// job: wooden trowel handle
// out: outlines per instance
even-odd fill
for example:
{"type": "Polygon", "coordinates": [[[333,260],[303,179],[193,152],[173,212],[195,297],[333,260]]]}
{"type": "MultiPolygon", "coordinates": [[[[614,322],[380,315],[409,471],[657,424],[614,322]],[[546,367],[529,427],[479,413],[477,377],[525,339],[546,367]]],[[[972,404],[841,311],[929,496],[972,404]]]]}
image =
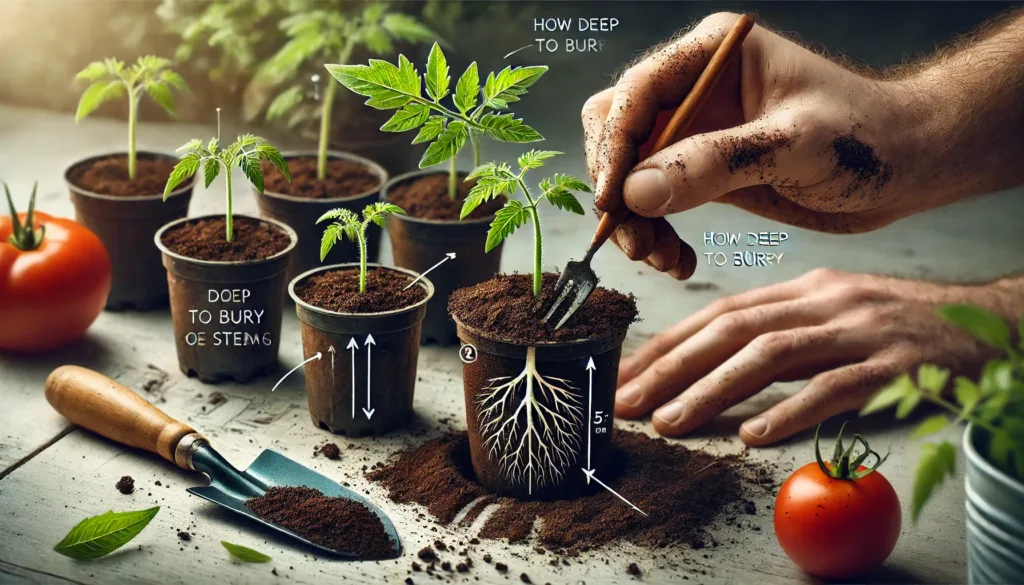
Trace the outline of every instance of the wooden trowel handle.
{"type": "Polygon", "coordinates": [[[152,452],[188,470],[184,461],[175,461],[176,447],[185,436],[196,433],[192,428],[174,419],[125,386],[97,372],[81,367],[68,365],[57,368],[48,377],[45,384],[45,395],[50,404],[73,423],[122,444],[152,452]]]}

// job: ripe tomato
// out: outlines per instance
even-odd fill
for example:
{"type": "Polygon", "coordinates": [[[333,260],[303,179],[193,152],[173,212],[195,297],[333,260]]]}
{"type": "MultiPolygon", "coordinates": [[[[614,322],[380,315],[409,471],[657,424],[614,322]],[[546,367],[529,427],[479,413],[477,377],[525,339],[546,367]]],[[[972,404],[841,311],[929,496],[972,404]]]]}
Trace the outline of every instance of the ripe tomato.
{"type": "Polygon", "coordinates": [[[9,216],[0,217],[0,351],[39,352],[51,350],[78,339],[102,311],[111,288],[111,267],[108,254],[99,238],[86,228],[69,219],[55,218],[43,213],[33,213],[35,194],[34,188],[28,214],[17,214],[17,220],[9,216]]]}
{"type": "Polygon", "coordinates": [[[810,574],[829,579],[845,579],[861,574],[881,564],[894,549],[901,529],[901,511],[897,494],[891,485],[876,469],[885,459],[870,449],[862,437],[855,435],[853,445],[844,453],[840,434],[836,458],[827,464],[821,460],[816,429],[815,434],[816,461],[799,468],[782,485],[777,497],[774,513],[775,532],[782,549],[797,565],[810,574]],[[858,464],[866,460],[858,457],[851,463],[851,453],[857,442],[862,442],[866,453],[874,454],[876,461],[871,468],[858,464]]]}

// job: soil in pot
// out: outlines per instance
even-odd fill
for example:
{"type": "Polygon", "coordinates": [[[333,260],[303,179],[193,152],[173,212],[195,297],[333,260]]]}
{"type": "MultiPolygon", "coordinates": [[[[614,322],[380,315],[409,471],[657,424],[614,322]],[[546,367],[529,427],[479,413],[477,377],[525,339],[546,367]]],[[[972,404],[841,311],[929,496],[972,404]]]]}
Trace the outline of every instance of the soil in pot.
{"type": "Polygon", "coordinates": [[[111,259],[112,285],[105,308],[113,310],[129,308],[144,310],[167,305],[168,294],[159,252],[153,245],[153,236],[160,227],[186,215],[192,192],[191,180],[172,193],[165,202],[162,197],[164,186],[176,161],[174,157],[154,153],[140,152],[137,158],[137,174],[134,180],[129,178],[126,154],[103,155],[79,161],[67,169],[65,177],[76,212],[76,220],[96,234],[103,242],[111,259]]]}
{"type": "Polygon", "coordinates": [[[268,161],[262,161],[265,180],[265,190],[292,196],[313,199],[338,198],[354,196],[379,188],[381,184],[380,177],[369,168],[354,161],[343,159],[329,159],[326,164],[326,176],[324,180],[317,179],[317,161],[315,156],[297,156],[288,158],[288,165],[291,176],[291,183],[268,161]]]}
{"type": "Polygon", "coordinates": [[[170,293],[172,317],[180,367],[187,375],[195,375],[206,383],[229,379],[245,381],[276,368],[285,291],[285,272],[289,256],[295,245],[295,235],[287,226],[236,214],[234,218],[234,239],[229,243],[225,238],[225,217],[211,216],[178,221],[167,225],[156,235],[163,253],[170,293]]]}
{"type": "MultiPolygon", "coordinates": [[[[614,395],[622,340],[637,315],[635,297],[598,287],[577,314],[558,330],[541,323],[545,302],[534,299],[531,275],[502,275],[451,295],[450,308],[459,326],[459,336],[463,340],[464,388],[472,466],[479,482],[493,492],[525,499],[559,499],[592,492],[596,484],[588,484],[583,469],[594,470],[600,478],[610,462],[614,395]]],[[[556,274],[545,274],[543,295],[550,296],[558,279],[556,274]]]]}
{"type": "MultiPolygon", "coordinates": [[[[388,200],[401,207],[410,216],[423,219],[438,220],[459,221],[463,202],[475,183],[464,181],[461,176],[458,183],[456,199],[452,199],[448,194],[449,174],[432,173],[422,176],[414,180],[396,186],[388,191],[388,200]]],[[[504,205],[504,199],[496,199],[483,204],[465,219],[478,219],[490,217],[504,205]]]]}
{"type": "Polygon", "coordinates": [[[433,287],[426,278],[409,287],[416,275],[408,271],[372,266],[368,268],[365,292],[359,293],[359,266],[350,264],[325,267],[308,272],[293,280],[290,289],[300,321],[304,355],[311,356],[320,353],[324,358],[306,364],[306,386],[310,415],[315,425],[336,433],[354,436],[383,434],[405,425],[411,419],[421,325],[433,287]]]}

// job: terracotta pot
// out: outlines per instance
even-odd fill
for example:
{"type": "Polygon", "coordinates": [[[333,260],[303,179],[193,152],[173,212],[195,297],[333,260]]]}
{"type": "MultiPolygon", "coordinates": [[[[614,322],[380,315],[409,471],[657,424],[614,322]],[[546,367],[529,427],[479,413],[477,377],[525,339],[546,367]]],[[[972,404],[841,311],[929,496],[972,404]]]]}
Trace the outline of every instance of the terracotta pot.
{"type": "MultiPolygon", "coordinates": [[[[298,239],[295,232],[283,223],[268,219],[250,218],[274,226],[287,234],[292,243],[284,250],[264,260],[245,262],[229,262],[197,260],[171,252],[161,241],[164,232],[187,221],[223,216],[218,214],[173,221],[162,227],[153,238],[162,254],[170,296],[171,312],[179,365],[182,372],[208,383],[229,380],[243,382],[276,369],[286,285],[285,271],[298,239]],[[240,311],[247,311],[252,319],[239,323],[221,323],[222,311],[231,311],[230,315],[245,317],[240,311]],[[203,324],[204,311],[208,311],[209,321],[203,324]]],[[[236,214],[235,218],[247,218],[236,214]]]]}
{"type": "MultiPolygon", "coordinates": [[[[485,252],[486,235],[493,217],[462,221],[421,219],[397,214],[388,217],[388,231],[391,241],[394,264],[421,273],[429,269],[450,253],[455,253],[457,258],[446,262],[429,273],[435,287],[434,297],[428,305],[422,332],[422,342],[452,345],[458,342],[455,323],[449,316],[447,308],[448,298],[454,290],[479,284],[495,276],[499,270],[502,246],[498,246],[489,253],[485,252]]],[[[382,197],[386,200],[390,190],[425,176],[440,173],[434,169],[409,173],[393,178],[385,187],[382,197]]]]}
{"type": "MultiPolygon", "coordinates": [[[[309,277],[328,270],[358,268],[358,263],[323,266],[307,272],[293,279],[288,288],[301,324],[302,352],[307,358],[320,353],[322,357],[306,364],[305,371],[309,411],[314,425],[332,432],[349,436],[380,435],[404,426],[411,419],[416,377],[420,331],[428,302],[434,294],[433,283],[424,277],[416,283],[427,292],[426,298],[408,307],[386,312],[361,314],[336,312],[309,305],[295,294],[296,285],[309,277]]],[[[371,268],[396,271],[415,277],[420,275],[408,270],[385,267],[374,264],[371,268]]]]}
{"type": "MultiPolygon", "coordinates": [[[[358,195],[325,199],[312,199],[265,191],[262,195],[256,192],[261,217],[273,219],[289,225],[298,235],[298,244],[291,258],[286,277],[289,281],[299,274],[321,265],[319,254],[321,237],[326,224],[315,224],[325,211],[340,207],[352,210],[361,216],[366,205],[380,200],[381,188],[387,183],[389,175],[382,166],[370,160],[347,152],[328,151],[329,158],[350,160],[368,167],[380,180],[381,187],[358,195]]],[[[333,264],[357,261],[359,254],[356,245],[341,245],[333,247],[322,264],[333,264]]],[[[377,261],[381,237],[380,231],[376,229],[367,231],[367,251],[369,261],[377,261]]],[[[284,157],[317,156],[316,151],[288,152],[284,157]]]]}
{"type": "MultiPolygon", "coordinates": [[[[192,181],[172,192],[164,203],[162,193],[143,196],[116,196],[94,193],[72,183],[71,176],[81,168],[101,159],[128,153],[109,153],[88,158],[70,165],[64,175],[75,210],[75,219],[98,236],[106,248],[110,257],[112,272],[112,288],[105,307],[109,310],[132,308],[139,310],[146,310],[168,305],[168,293],[159,251],[152,244],[154,232],[169,222],[186,216],[193,189],[192,181]]],[[[177,157],[158,153],[137,152],[138,158],[166,159],[176,164],[177,157]]]]}
{"type": "Polygon", "coordinates": [[[492,336],[458,322],[458,336],[463,344],[459,354],[463,361],[464,391],[471,460],[478,482],[493,492],[522,499],[559,499],[576,497],[596,488],[589,484],[584,469],[593,469],[598,477],[610,477],[606,470],[612,454],[611,438],[614,398],[621,347],[627,331],[599,339],[561,343],[548,343],[530,347],[497,340],[492,336]],[[547,421],[555,436],[541,442],[544,430],[517,448],[504,447],[507,441],[518,446],[529,428],[527,413],[536,429],[538,416],[547,421]],[[514,423],[505,424],[510,419],[532,391],[535,407],[524,406],[514,423]],[[533,471],[524,468],[531,455],[535,457],[533,471]],[[588,370],[589,359],[593,359],[594,370],[588,370]]]}

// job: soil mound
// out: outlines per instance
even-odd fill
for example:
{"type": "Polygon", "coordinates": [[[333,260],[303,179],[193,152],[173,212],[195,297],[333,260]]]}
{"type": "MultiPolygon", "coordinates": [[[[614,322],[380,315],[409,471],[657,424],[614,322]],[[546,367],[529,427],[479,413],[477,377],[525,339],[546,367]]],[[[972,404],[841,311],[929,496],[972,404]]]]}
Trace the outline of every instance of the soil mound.
{"type": "Polygon", "coordinates": [[[413,279],[406,274],[386,269],[367,269],[366,292],[359,293],[359,269],[343,269],[318,273],[296,284],[295,291],[299,298],[314,306],[332,311],[347,313],[371,313],[395,310],[410,306],[424,299],[427,295],[426,291],[418,285],[405,289],[413,279]]]}
{"type": "Polygon", "coordinates": [[[261,162],[265,178],[265,191],[312,199],[320,199],[350,197],[366,193],[380,187],[380,178],[369,167],[350,160],[338,159],[328,160],[326,164],[326,175],[324,180],[317,179],[317,159],[311,156],[287,158],[291,181],[287,181],[284,176],[268,161],[261,162]]]}
{"type": "Polygon", "coordinates": [[[286,249],[291,242],[288,234],[269,224],[248,217],[234,217],[233,228],[234,241],[230,242],[226,241],[226,219],[222,217],[190,220],[164,232],[161,241],[171,251],[182,256],[198,260],[232,262],[248,262],[266,259],[286,249]]]}
{"type": "MultiPolygon", "coordinates": [[[[428,175],[389,189],[388,200],[402,208],[410,216],[423,219],[459,221],[464,199],[476,182],[459,180],[456,199],[451,199],[448,194],[449,175],[444,173],[428,175]]],[[[473,211],[466,219],[479,219],[491,216],[504,205],[505,199],[500,198],[484,203],[473,211]]]]}

